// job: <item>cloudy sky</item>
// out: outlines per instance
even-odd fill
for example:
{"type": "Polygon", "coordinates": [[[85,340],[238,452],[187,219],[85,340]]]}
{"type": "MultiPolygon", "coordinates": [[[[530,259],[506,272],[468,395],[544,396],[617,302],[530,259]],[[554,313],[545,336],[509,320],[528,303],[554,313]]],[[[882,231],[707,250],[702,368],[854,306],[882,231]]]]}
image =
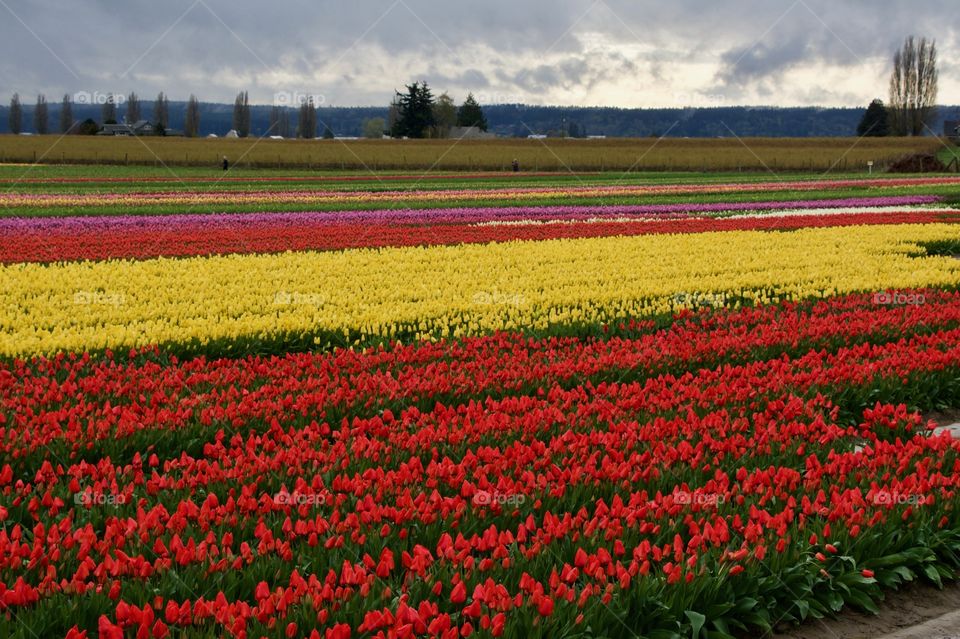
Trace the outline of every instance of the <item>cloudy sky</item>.
{"type": "Polygon", "coordinates": [[[448,91],[458,102],[471,90],[485,103],[508,103],[666,107],[726,105],[863,105],[874,97],[885,97],[891,54],[908,33],[937,39],[941,63],[940,103],[960,104],[960,19],[956,0],[655,0],[487,0],[471,3],[439,0],[0,0],[0,89],[21,94],[28,103],[39,91],[54,97],[81,92],[93,95],[134,91],[150,98],[162,89],[174,100],[195,92],[203,101],[231,101],[238,90],[248,89],[253,103],[292,101],[309,94],[328,105],[383,105],[404,82],[427,79],[436,92],[448,91]]]}

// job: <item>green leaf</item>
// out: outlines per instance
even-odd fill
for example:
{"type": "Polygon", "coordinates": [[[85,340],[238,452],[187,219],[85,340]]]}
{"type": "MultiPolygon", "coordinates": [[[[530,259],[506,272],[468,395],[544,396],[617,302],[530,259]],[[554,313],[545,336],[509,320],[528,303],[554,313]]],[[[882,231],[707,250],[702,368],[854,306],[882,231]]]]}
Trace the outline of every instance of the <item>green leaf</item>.
{"type": "Polygon", "coordinates": [[[941,577],[938,571],[935,566],[931,564],[926,564],[928,565],[923,566],[923,570],[926,577],[932,581],[941,589],[943,588],[941,577]]]}
{"type": "Polygon", "coordinates": [[[747,613],[741,615],[741,619],[748,624],[755,626],[765,632],[771,629],[770,619],[768,611],[764,610],[759,610],[755,612],[747,613]]]}
{"type": "Polygon", "coordinates": [[[853,589],[849,594],[849,598],[852,603],[863,610],[867,611],[874,614],[879,614],[879,609],[872,599],[864,593],[853,589]]]}
{"type": "Polygon", "coordinates": [[[839,612],[842,608],[844,604],[843,599],[840,594],[835,591],[829,591],[826,596],[826,602],[830,609],[834,612],[839,612]]]}
{"type": "Polygon", "coordinates": [[[892,568],[893,572],[897,573],[903,580],[909,582],[913,580],[917,574],[906,566],[896,566],[898,567],[892,568]]]}
{"type": "Polygon", "coordinates": [[[836,581],[848,585],[867,585],[876,583],[876,579],[865,577],[859,572],[849,572],[837,577],[836,581]]]}
{"type": "Polygon", "coordinates": [[[738,600],[735,606],[735,612],[748,612],[753,610],[757,606],[758,602],[756,599],[747,597],[738,600]]]}
{"type": "Polygon", "coordinates": [[[902,581],[901,577],[896,572],[891,571],[876,572],[876,579],[884,588],[893,589],[897,587],[902,581]]]}
{"type": "Polygon", "coordinates": [[[696,611],[688,610],[684,613],[691,624],[691,639],[698,639],[701,631],[706,621],[706,616],[696,611]]]}

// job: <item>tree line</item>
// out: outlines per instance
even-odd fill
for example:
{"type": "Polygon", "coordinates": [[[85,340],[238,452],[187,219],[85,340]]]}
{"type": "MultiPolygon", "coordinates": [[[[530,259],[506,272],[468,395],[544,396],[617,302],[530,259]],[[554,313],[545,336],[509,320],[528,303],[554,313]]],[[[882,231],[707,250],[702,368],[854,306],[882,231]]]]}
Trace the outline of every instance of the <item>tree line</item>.
{"type": "MultiPolygon", "coordinates": [[[[59,133],[94,134],[101,129],[101,125],[118,124],[120,104],[124,106],[123,120],[130,125],[142,121],[141,100],[134,91],[127,96],[106,95],[100,109],[100,124],[90,117],[79,123],[73,119],[74,98],[70,95],[65,93],[60,105],[59,122],[59,133]]],[[[157,133],[162,135],[169,127],[169,98],[161,91],[153,104],[151,123],[157,133]]],[[[191,93],[183,126],[185,135],[193,136],[198,135],[200,108],[198,99],[191,93]]],[[[15,92],[11,98],[8,114],[8,123],[10,132],[16,134],[23,132],[23,109],[19,94],[15,92]]],[[[48,120],[48,105],[45,95],[39,94],[34,109],[34,129],[39,134],[51,133],[48,120]]]]}
{"type": "MultiPolygon", "coordinates": [[[[388,110],[387,118],[369,118],[363,122],[363,136],[377,139],[384,136],[416,138],[448,138],[453,127],[474,127],[487,132],[488,125],[483,109],[471,93],[459,107],[446,92],[435,98],[427,82],[415,82],[407,86],[405,93],[397,93],[388,110]]],[[[64,94],[60,107],[59,133],[95,134],[103,125],[118,124],[121,119],[131,126],[143,120],[140,96],[133,92],[126,96],[105,95],[100,110],[100,124],[89,117],[81,123],[73,120],[74,98],[64,94]]],[[[318,106],[312,96],[295,106],[296,122],[292,122],[290,106],[273,105],[266,135],[310,139],[318,137],[334,138],[333,128],[328,123],[320,122],[317,113],[318,106]]],[[[249,91],[240,91],[233,102],[233,129],[241,139],[249,136],[252,128],[249,91]]],[[[172,132],[170,125],[170,101],[162,91],[154,101],[151,124],[156,135],[172,132]]],[[[200,133],[200,100],[192,93],[186,105],[183,121],[183,136],[194,137],[200,133]]],[[[39,94],[33,113],[35,131],[40,134],[51,133],[46,96],[39,94]]],[[[23,133],[23,108],[18,92],[11,97],[8,116],[10,132],[16,134],[23,133]]]]}
{"type": "MultiPolygon", "coordinates": [[[[99,123],[90,117],[78,123],[73,117],[74,97],[68,94],[64,95],[60,106],[59,133],[95,134],[105,125],[119,124],[121,120],[130,126],[144,120],[140,97],[133,91],[128,96],[106,94],[101,105],[99,123]]],[[[317,107],[312,98],[299,105],[296,127],[291,127],[289,114],[290,108],[274,106],[267,135],[278,135],[285,137],[316,138],[318,131],[317,107]]],[[[252,126],[251,107],[248,91],[240,91],[234,101],[232,124],[239,137],[250,136],[252,126]]],[[[151,117],[148,121],[153,127],[154,134],[180,133],[171,128],[169,98],[161,91],[154,102],[151,117]]],[[[201,105],[197,97],[191,93],[183,113],[182,134],[190,138],[199,135],[200,127],[201,105]]],[[[16,134],[24,132],[24,110],[20,95],[15,92],[11,99],[8,112],[8,123],[10,132],[16,134]]],[[[49,114],[46,96],[39,94],[33,111],[34,129],[39,135],[53,132],[49,125],[49,114]]],[[[334,138],[333,129],[327,124],[323,124],[322,137],[334,138]]],[[[83,100],[81,104],[88,104],[89,100],[83,100]]]]}

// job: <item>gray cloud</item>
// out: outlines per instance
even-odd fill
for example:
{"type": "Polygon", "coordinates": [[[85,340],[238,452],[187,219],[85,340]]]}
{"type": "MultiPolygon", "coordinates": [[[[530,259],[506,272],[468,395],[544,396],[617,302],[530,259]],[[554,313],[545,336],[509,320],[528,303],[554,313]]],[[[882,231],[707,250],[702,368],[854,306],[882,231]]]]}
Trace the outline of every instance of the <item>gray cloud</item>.
{"type": "Polygon", "coordinates": [[[414,79],[425,79],[459,99],[468,91],[538,103],[563,100],[643,106],[670,101],[670,95],[721,94],[730,102],[789,104],[858,104],[885,92],[885,65],[894,48],[910,32],[937,38],[942,54],[942,99],[960,102],[960,69],[953,61],[960,53],[960,25],[944,18],[955,14],[955,0],[928,0],[919,4],[896,0],[732,0],[721,3],[704,0],[675,0],[669,4],[650,0],[494,0],[466,6],[438,0],[277,0],[267,3],[250,0],[87,0],[5,0],[21,22],[0,5],[0,87],[29,96],[42,91],[52,96],[79,91],[135,91],[149,96],[163,89],[176,99],[194,93],[207,100],[230,100],[237,90],[248,89],[256,102],[269,102],[278,90],[324,93],[335,104],[384,104],[394,88],[414,79]],[[825,79],[800,83],[794,77],[805,72],[853,78],[857,83],[835,88],[825,79]]]}

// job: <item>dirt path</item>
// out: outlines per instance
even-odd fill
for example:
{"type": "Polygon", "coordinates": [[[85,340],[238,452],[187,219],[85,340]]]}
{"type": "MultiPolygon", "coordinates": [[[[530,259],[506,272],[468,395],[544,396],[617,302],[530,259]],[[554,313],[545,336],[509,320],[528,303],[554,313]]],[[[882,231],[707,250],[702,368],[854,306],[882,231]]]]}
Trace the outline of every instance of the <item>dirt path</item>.
{"type": "Polygon", "coordinates": [[[942,591],[930,586],[913,584],[899,591],[887,593],[878,615],[863,614],[852,610],[843,612],[835,619],[814,620],[796,628],[782,628],[778,631],[765,636],[769,639],[915,639],[960,639],[960,583],[945,587],[942,591]],[[909,630],[922,624],[927,624],[915,630],[919,635],[909,630]]]}
{"type": "Polygon", "coordinates": [[[940,426],[945,426],[956,423],[960,423],[960,409],[952,408],[942,411],[931,411],[922,414],[924,420],[933,420],[940,426]]]}

